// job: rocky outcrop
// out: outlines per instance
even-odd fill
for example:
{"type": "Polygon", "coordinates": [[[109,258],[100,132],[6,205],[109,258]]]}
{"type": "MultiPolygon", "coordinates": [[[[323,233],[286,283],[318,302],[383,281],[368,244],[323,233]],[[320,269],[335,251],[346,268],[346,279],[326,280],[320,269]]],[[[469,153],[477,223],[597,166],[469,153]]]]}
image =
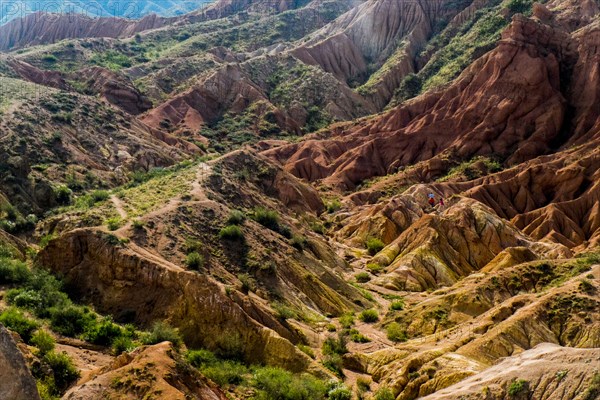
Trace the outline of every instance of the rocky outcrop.
{"type": "MultiPolygon", "coordinates": [[[[374,70],[379,70],[365,88],[366,97],[381,110],[390,100],[404,77],[417,69],[416,61],[418,54],[432,35],[438,23],[444,20],[450,20],[467,6],[469,2],[454,2],[449,4],[439,0],[400,1],[384,0],[370,0],[352,9],[331,23],[312,34],[291,53],[306,63],[321,66],[324,70],[333,74],[343,82],[364,81],[374,70]]],[[[482,2],[477,2],[470,7],[476,9],[483,6],[482,2]]]]}
{"type": "Polygon", "coordinates": [[[591,387],[594,376],[599,371],[589,368],[590,364],[597,364],[600,359],[600,349],[581,349],[567,348],[549,343],[542,343],[518,355],[504,359],[497,364],[454,385],[423,398],[427,400],[447,400],[459,398],[468,399],[489,399],[498,400],[507,398],[510,386],[514,381],[523,380],[521,392],[510,397],[519,396],[544,400],[565,400],[575,398],[585,398],[586,390],[591,387]]]}
{"type": "MultiPolygon", "coordinates": [[[[321,106],[327,117],[336,120],[344,120],[357,117],[375,111],[374,107],[348,88],[329,75],[317,69],[312,69],[291,56],[261,56],[242,63],[233,63],[225,65],[202,77],[187,91],[170,99],[147,113],[141,119],[148,125],[156,127],[168,125],[173,132],[196,132],[207,126],[216,123],[226,115],[239,116],[249,111],[255,116],[261,117],[265,110],[269,110],[273,115],[271,122],[277,125],[280,131],[299,135],[307,121],[310,106],[321,106]],[[284,87],[279,95],[282,99],[278,99],[272,80],[278,75],[296,69],[306,69],[300,79],[296,78],[298,87],[284,87]],[[298,90],[292,97],[291,90],[298,90]]],[[[290,84],[284,81],[277,85],[290,84]]],[[[250,130],[258,128],[248,127],[250,130]]]]}
{"type": "Polygon", "coordinates": [[[111,365],[92,372],[85,379],[81,380],[65,394],[64,398],[72,400],[80,400],[121,397],[125,398],[158,395],[164,398],[182,400],[186,399],[205,400],[227,400],[226,395],[213,383],[204,377],[196,370],[187,365],[170,343],[165,342],[156,345],[139,348],[130,353],[124,353],[115,359],[111,365]]]}
{"type": "Polygon", "coordinates": [[[100,67],[94,67],[79,71],[73,76],[74,80],[81,82],[85,85],[86,91],[90,94],[98,94],[112,104],[130,114],[137,115],[146,111],[152,107],[150,100],[145,96],[124,76],[100,67]]]}
{"type": "Polygon", "coordinates": [[[40,400],[35,381],[29,370],[25,360],[13,338],[7,329],[2,325],[0,325],[0,398],[8,400],[40,400]]]}
{"type": "Polygon", "coordinates": [[[50,71],[42,70],[25,62],[13,58],[9,58],[7,64],[17,74],[26,81],[34,82],[33,83],[58,89],[67,90],[70,88],[65,79],[62,73],[55,71],[50,71]]]}
{"type": "Polygon", "coordinates": [[[248,362],[278,365],[294,371],[304,371],[310,363],[310,359],[294,347],[292,343],[259,323],[225,293],[224,288],[211,278],[186,270],[136,246],[119,247],[110,241],[110,235],[90,230],[75,230],[50,243],[38,256],[37,262],[63,277],[68,284],[75,288],[81,297],[94,303],[101,312],[114,315],[133,314],[137,323],[148,326],[154,321],[167,319],[180,330],[187,344],[194,347],[202,347],[242,355],[248,362]]]}
{"type": "Polygon", "coordinates": [[[363,215],[346,226],[342,234],[355,234],[360,220],[368,227],[374,227],[369,222],[375,220],[386,221],[375,226],[388,227],[383,232],[358,229],[363,234],[363,242],[369,237],[381,237],[391,242],[371,260],[386,268],[385,274],[375,279],[374,283],[394,290],[414,290],[419,291],[440,286],[450,286],[462,277],[467,276],[481,269],[505,249],[520,246],[528,247],[539,256],[565,256],[571,253],[565,248],[536,243],[522,234],[513,226],[495,215],[493,211],[470,199],[452,200],[445,206],[449,208],[437,213],[429,214],[429,211],[420,209],[418,199],[422,198],[421,203],[425,204],[427,190],[423,188],[422,192],[409,191],[398,199],[393,199],[387,207],[389,218],[385,214],[377,213],[375,218],[371,215],[363,215]],[[402,203],[409,203],[410,207],[404,207],[402,203]]]}
{"type": "Polygon", "coordinates": [[[285,163],[287,169],[296,175],[311,180],[320,180],[344,188],[352,188],[364,179],[393,172],[399,167],[430,159],[451,148],[459,158],[466,159],[479,154],[495,154],[507,157],[507,163],[518,163],[549,151],[552,143],[559,138],[566,110],[564,96],[560,89],[560,59],[573,60],[568,34],[522,17],[515,17],[513,24],[504,34],[504,38],[497,48],[477,61],[461,75],[459,80],[443,92],[427,94],[409,103],[357,127],[344,130],[327,140],[303,142],[267,153],[285,163]]]}

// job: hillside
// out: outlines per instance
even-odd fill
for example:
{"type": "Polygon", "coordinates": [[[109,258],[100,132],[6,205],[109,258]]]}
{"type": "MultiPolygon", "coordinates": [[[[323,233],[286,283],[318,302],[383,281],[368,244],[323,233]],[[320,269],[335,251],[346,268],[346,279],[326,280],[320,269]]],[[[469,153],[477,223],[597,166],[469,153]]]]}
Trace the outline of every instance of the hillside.
{"type": "Polygon", "coordinates": [[[45,4],[31,0],[18,0],[6,4],[3,8],[0,18],[0,25],[14,19],[21,18],[33,13],[40,12],[83,14],[93,17],[116,17],[139,18],[151,14],[156,14],[162,16],[172,16],[184,14],[206,6],[211,3],[204,1],[195,0],[177,1],[167,0],[139,1],[126,3],[107,0],[102,0],[91,3],[80,1],[56,1],[49,4],[45,4]]]}
{"type": "Polygon", "coordinates": [[[0,369],[0,398],[80,399],[131,398],[298,400],[521,399],[592,400],[600,397],[600,193],[599,26],[600,4],[597,0],[347,0],[220,0],[198,9],[194,3],[146,2],[134,13],[109,18],[102,16],[110,1],[94,16],[35,13],[0,26],[0,369]]]}

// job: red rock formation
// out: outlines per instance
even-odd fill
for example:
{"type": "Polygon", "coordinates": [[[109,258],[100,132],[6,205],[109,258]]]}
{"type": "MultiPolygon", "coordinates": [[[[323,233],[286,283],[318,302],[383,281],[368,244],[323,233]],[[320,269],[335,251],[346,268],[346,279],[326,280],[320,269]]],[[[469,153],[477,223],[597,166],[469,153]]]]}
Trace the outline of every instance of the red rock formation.
{"type": "Polygon", "coordinates": [[[22,18],[15,19],[0,27],[0,52],[25,46],[53,43],[64,39],[73,38],[106,37],[118,38],[132,36],[136,33],[165,26],[172,20],[165,18],[161,18],[155,15],[150,15],[136,21],[119,18],[93,18],[78,14],[61,14],[35,13],[22,18]]]}
{"type": "Polygon", "coordinates": [[[496,49],[478,60],[461,75],[460,79],[446,90],[427,94],[363,125],[345,130],[327,140],[319,141],[307,141],[267,152],[271,156],[285,163],[287,169],[296,175],[311,180],[323,179],[327,183],[350,189],[364,179],[393,172],[397,167],[412,164],[434,157],[451,148],[461,160],[480,154],[496,154],[505,156],[511,165],[550,151],[553,141],[559,139],[566,110],[565,98],[561,90],[560,62],[573,63],[571,41],[567,33],[522,17],[517,17],[496,49]]]}
{"type": "Polygon", "coordinates": [[[81,81],[85,84],[88,91],[92,93],[98,94],[112,104],[131,114],[138,115],[150,109],[152,105],[149,99],[140,93],[128,79],[121,75],[103,68],[96,67],[79,71],[73,75],[73,79],[81,81]]]}
{"type": "Polygon", "coordinates": [[[25,62],[13,58],[9,58],[6,64],[13,69],[15,73],[25,80],[38,84],[64,90],[69,89],[69,86],[65,80],[63,74],[59,72],[42,70],[25,62]]]}

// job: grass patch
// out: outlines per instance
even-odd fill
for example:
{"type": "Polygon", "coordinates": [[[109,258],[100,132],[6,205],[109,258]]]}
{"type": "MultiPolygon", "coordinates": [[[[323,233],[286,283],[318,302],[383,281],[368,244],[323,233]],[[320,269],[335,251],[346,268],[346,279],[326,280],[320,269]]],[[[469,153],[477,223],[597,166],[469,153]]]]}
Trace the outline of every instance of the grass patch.
{"type": "Polygon", "coordinates": [[[359,319],[364,322],[369,323],[373,323],[378,321],[379,317],[378,312],[374,309],[363,310],[359,315],[359,319]]]}
{"type": "Polygon", "coordinates": [[[371,256],[373,256],[381,251],[385,246],[385,244],[380,239],[376,238],[368,238],[365,244],[368,251],[371,256]]]}

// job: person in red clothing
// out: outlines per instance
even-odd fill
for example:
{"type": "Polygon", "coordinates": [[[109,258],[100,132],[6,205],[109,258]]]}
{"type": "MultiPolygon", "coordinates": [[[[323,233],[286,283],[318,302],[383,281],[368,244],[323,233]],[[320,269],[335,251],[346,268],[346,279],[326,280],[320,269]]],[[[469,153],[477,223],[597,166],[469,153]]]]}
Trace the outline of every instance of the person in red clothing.
{"type": "Polygon", "coordinates": [[[430,195],[428,202],[431,207],[434,207],[436,202],[435,201],[434,197],[431,197],[430,195]]]}
{"type": "Polygon", "coordinates": [[[443,198],[440,198],[439,203],[440,208],[443,208],[444,206],[444,202],[443,198]]]}

